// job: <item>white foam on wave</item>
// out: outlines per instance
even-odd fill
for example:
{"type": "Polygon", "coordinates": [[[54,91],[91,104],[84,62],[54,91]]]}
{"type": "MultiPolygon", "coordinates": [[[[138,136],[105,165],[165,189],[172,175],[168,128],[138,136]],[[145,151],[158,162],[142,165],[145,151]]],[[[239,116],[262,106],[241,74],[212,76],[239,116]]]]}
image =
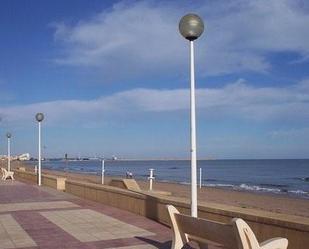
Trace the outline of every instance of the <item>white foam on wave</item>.
{"type": "Polygon", "coordinates": [[[291,190],[287,192],[300,195],[308,195],[309,193],[305,191],[301,190],[291,190]]]}
{"type": "Polygon", "coordinates": [[[180,182],[180,184],[188,185],[192,184],[189,182],[180,182]]]}
{"type": "Polygon", "coordinates": [[[242,184],[238,187],[235,188],[239,188],[252,191],[257,191],[270,192],[277,193],[281,192],[281,189],[275,188],[271,188],[261,187],[256,185],[252,185],[242,184]]]}
{"type": "Polygon", "coordinates": [[[230,184],[206,184],[202,186],[213,187],[234,187],[234,185],[230,184]]]}

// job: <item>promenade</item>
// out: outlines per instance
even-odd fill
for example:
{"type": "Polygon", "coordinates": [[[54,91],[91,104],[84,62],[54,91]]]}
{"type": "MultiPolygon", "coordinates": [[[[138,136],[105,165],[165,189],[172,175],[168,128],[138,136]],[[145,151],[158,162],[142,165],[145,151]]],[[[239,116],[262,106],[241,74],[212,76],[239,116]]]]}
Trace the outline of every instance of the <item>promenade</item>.
{"type": "Polygon", "coordinates": [[[52,249],[69,248],[79,249],[112,248],[131,249],[170,248],[172,235],[169,228],[149,219],[115,208],[79,198],[72,195],[49,188],[44,186],[40,187],[18,181],[11,181],[0,181],[0,249],[19,248],[31,249],[37,248],[52,249]]]}

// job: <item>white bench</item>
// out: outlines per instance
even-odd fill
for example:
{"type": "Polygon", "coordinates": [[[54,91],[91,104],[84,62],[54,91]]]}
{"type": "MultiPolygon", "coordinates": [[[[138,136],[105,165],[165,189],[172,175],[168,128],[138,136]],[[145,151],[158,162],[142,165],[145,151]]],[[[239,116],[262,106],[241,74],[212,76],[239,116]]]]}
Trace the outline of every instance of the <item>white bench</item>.
{"type": "Polygon", "coordinates": [[[14,180],[14,172],[10,171],[8,171],[4,168],[1,168],[2,174],[2,180],[7,180],[5,179],[12,178],[10,179],[14,180]]]}
{"type": "Polygon", "coordinates": [[[240,246],[238,247],[241,249],[286,249],[288,246],[288,240],[285,238],[273,238],[265,241],[261,243],[259,243],[255,235],[247,223],[243,220],[238,218],[239,219],[235,219],[235,226],[237,237],[238,242],[240,246]]]}
{"type": "Polygon", "coordinates": [[[178,211],[174,206],[168,205],[167,207],[170,217],[173,234],[172,246],[171,249],[180,249],[191,240],[199,244],[200,248],[207,248],[207,245],[210,244],[221,248],[236,249],[286,249],[288,244],[287,238],[277,238],[271,239],[259,244],[254,234],[246,222],[241,219],[237,218],[232,219],[228,224],[199,218],[195,218],[187,215],[181,214],[178,211]]]}

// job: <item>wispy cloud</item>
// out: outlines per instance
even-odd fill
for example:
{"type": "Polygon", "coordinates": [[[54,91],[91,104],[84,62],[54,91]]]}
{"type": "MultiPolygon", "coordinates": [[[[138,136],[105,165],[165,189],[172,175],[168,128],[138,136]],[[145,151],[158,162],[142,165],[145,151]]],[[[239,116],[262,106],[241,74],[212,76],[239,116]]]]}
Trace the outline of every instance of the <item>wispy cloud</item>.
{"type": "Polygon", "coordinates": [[[309,20],[308,10],[304,1],[253,1],[238,0],[236,1],[204,1],[196,3],[189,7],[178,2],[170,3],[156,3],[152,1],[122,2],[116,4],[110,9],[95,15],[91,18],[74,24],[69,24],[58,22],[53,24],[56,43],[62,46],[62,55],[55,59],[57,63],[93,67],[98,67],[106,77],[125,77],[149,74],[161,73],[177,75],[182,71],[186,71],[187,51],[184,40],[178,33],[177,25],[181,16],[189,10],[195,11],[205,19],[206,25],[205,33],[197,42],[197,55],[198,65],[201,72],[214,75],[245,71],[251,71],[266,72],[272,66],[266,57],[269,52],[291,51],[298,53],[301,59],[298,61],[306,61],[309,53],[309,33],[307,32],[309,20]]]}
{"type": "MultiPolygon", "coordinates": [[[[23,125],[34,122],[34,116],[36,112],[45,112],[48,123],[55,125],[65,122],[68,124],[77,123],[81,125],[96,122],[100,123],[105,121],[108,117],[109,122],[116,122],[120,119],[130,120],[130,115],[133,114],[141,116],[146,113],[176,112],[189,110],[189,89],[162,90],[150,89],[134,89],[132,90],[119,92],[109,96],[103,96],[99,98],[91,100],[62,100],[30,104],[28,105],[0,108],[0,115],[5,123],[23,123],[23,125]]],[[[227,85],[221,88],[201,88],[197,90],[197,108],[202,115],[224,119],[231,117],[256,121],[285,121],[300,122],[309,121],[309,80],[305,80],[297,84],[287,87],[255,87],[247,83],[243,79],[227,85]]]]}
{"type": "Polygon", "coordinates": [[[272,139],[279,139],[277,140],[288,139],[289,141],[292,139],[296,139],[301,140],[306,139],[309,134],[309,128],[307,127],[308,128],[303,128],[295,129],[297,128],[289,129],[285,129],[275,130],[271,132],[269,134],[272,139]]]}

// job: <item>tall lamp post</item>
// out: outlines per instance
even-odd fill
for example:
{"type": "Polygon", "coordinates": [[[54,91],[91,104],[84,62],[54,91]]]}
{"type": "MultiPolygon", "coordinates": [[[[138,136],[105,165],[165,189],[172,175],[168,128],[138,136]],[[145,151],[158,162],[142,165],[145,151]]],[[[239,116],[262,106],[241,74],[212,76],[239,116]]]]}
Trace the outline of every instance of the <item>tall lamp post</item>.
{"type": "Polygon", "coordinates": [[[191,129],[190,127],[191,133],[191,216],[197,217],[197,177],[196,154],[196,126],[195,103],[195,82],[194,59],[194,41],[203,33],[204,29],[204,24],[202,19],[198,15],[194,14],[187,14],[180,19],[179,26],[179,30],[182,36],[190,42],[190,67],[191,79],[190,96],[191,118],[190,116],[191,124],[191,129]]]}
{"type": "Polygon", "coordinates": [[[8,132],[6,135],[7,139],[8,147],[7,151],[8,153],[7,160],[8,158],[8,171],[10,172],[11,167],[10,166],[10,161],[11,157],[10,148],[11,147],[10,144],[10,140],[12,136],[11,133],[8,132]]]}
{"type": "Polygon", "coordinates": [[[38,142],[38,177],[37,181],[39,186],[41,186],[41,122],[42,122],[44,118],[44,114],[42,113],[37,113],[35,117],[38,122],[39,131],[38,142]]]}

